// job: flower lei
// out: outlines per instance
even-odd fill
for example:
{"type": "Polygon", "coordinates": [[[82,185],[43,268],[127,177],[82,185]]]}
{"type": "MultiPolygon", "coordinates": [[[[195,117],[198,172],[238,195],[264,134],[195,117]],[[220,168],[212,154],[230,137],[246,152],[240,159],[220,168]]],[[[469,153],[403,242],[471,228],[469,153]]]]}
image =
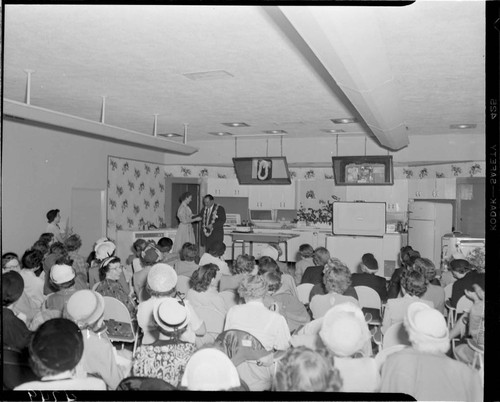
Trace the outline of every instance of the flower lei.
{"type": "Polygon", "coordinates": [[[203,233],[204,233],[206,237],[208,237],[212,234],[213,230],[213,226],[218,216],[217,214],[218,206],[217,204],[214,204],[213,208],[212,217],[209,223],[210,224],[212,225],[212,229],[209,229],[205,226],[208,224],[207,220],[208,210],[206,207],[204,211],[203,222],[203,233]]]}

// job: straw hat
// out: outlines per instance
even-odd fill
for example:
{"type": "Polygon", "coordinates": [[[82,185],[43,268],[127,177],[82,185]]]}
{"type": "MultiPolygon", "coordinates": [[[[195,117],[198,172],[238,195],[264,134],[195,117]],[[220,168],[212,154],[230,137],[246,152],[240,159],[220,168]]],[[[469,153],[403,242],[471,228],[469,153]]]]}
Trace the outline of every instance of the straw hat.
{"type": "Polygon", "coordinates": [[[240,386],[240,379],[236,368],[227,355],[218,349],[209,348],[199,350],[193,354],[186,365],[184,373],[181,382],[181,386],[186,387],[190,390],[197,391],[218,391],[227,390],[240,386]]]}
{"type": "Polygon", "coordinates": [[[168,297],[160,300],[155,306],[153,312],[153,316],[156,323],[160,328],[167,332],[173,332],[184,328],[188,325],[189,319],[188,309],[177,299],[168,297]]]}
{"type": "Polygon", "coordinates": [[[439,311],[422,302],[415,302],[409,305],[404,321],[404,324],[409,336],[411,342],[419,349],[427,349],[432,348],[432,350],[441,351],[444,353],[449,349],[450,342],[449,337],[449,332],[445,318],[439,311]]]}
{"type": "Polygon", "coordinates": [[[278,252],[274,247],[270,246],[267,246],[262,249],[261,254],[260,256],[262,257],[266,256],[271,258],[276,261],[278,260],[279,253],[278,252]]]}
{"type": "Polygon", "coordinates": [[[56,264],[51,267],[50,272],[50,278],[54,284],[62,284],[70,281],[74,279],[76,275],[74,270],[71,266],[64,264],[56,264]]]}
{"type": "Polygon", "coordinates": [[[350,356],[363,349],[366,342],[370,337],[370,333],[362,311],[359,307],[352,303],[348,302],[334,306],[327,312],[323,318],[322,324],[319,335],[323,342],[335,355],[343,357],[350,356]]]}
{"type": "Polygon", "coordinates": [[[85,289],[76,292],[70,297],[66,306],[66,315],[71,319],[78,324],[79,327],[84,328],[97,322],[101,318],[104,313],[105,304],[102,295],[94,291],[85,289]]]}
{"type": "Polygon", "coordinates": [[[167,292],[171,290],[176,286],[178,277],[174,269],[170,265],[163,263],[157,263],[151,267],[147,277],[147,282],[151,290],[158,292],[167,292]]]}
{"type": "Polygon", "coordinates": [[[97,259],[102,260],[109,257],[113,255],[116,249],[116,245],[113,242],[109,241],[104,241],[104,242],[97,244],[95,248],[95,254],[97,259]]]}

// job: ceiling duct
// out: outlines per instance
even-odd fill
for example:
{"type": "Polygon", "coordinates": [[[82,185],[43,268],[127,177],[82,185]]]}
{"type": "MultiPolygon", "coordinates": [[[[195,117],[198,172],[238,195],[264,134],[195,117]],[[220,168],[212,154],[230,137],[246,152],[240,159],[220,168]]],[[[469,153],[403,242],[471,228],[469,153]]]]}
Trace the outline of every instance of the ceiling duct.
{"type": "Polygon", "coordinates": [[[357,7],[288,7],[278,7],[284,15],[352,103],[383,147],[392,150],[399,150],[409,144],[408,136],[400,107],[401,100],[385,52],[385,46],[376,21],[370,9],[362,10],[357,7]]]}

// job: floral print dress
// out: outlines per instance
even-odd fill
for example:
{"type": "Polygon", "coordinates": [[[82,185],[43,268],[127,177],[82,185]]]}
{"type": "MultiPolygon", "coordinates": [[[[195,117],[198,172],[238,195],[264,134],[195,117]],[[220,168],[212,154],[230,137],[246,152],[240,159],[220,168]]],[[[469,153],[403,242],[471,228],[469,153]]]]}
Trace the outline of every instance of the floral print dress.
{"type": "Polygon", "coordinates": [[[159,340],[152,344],[139,346],[134,357],[132,372],[134,376],[157,378],[161,379],[176,387],[179,385],[186,365],[191,356],[196,349],[195,345],[191,343],[180,342],[163,340],[159,340]]]}

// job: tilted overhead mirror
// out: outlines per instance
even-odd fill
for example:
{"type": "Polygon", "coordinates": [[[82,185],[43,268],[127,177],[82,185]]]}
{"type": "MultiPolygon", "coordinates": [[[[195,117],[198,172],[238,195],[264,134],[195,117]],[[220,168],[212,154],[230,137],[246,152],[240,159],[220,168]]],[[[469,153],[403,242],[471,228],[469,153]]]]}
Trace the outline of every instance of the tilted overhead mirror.
{"type": "Polygon", "coordinates": [[[393,163],[392,156],[388,155],[386,156],[352,156],[332,157],[335,185],[394,185],[393,172],[393,163]]]}
{"type": "Polygon", "coordinates": [[[291,184],[291,178],[287,163],[286,157],[255,157],[233,158],[234,167],[239,184],[246,185],[267,185],[265,184],[278,185],[291,184]]]}

